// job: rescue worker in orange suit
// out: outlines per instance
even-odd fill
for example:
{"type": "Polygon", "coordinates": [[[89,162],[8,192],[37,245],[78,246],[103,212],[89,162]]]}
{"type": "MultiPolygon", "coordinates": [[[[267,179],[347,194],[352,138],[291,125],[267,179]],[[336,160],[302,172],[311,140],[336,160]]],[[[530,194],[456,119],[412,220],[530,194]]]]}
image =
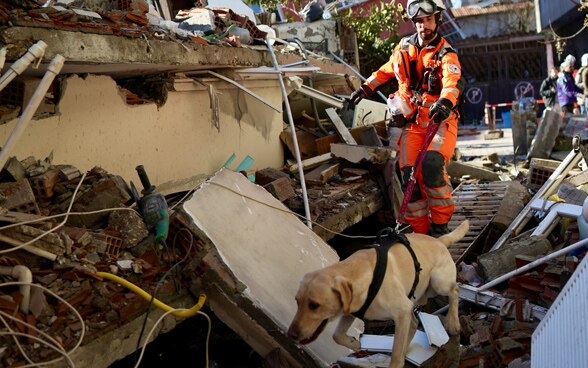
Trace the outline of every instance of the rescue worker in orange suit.
{"type": "Polygon", "coordinates": [[[426,150],[421,169],[415,171],[416,183],[404,217],[405,221],[418,233],[426,233],[438,237],[449,232],[447,225],[454,211],[454,202],[451,195],[452,189],[445,170],[445,164],[453,154],[457,139],[457,123],[458,119],[456,105],[462,88],[461,75],[461,67],[456,53],[442,36],[438,34],[444,8],[436,4],[434,0],[409,0],[405,9],[417,32],[411,36],[403,38],[396,47],[389,61],[372,74],[351,96],[350,103],[355,105],[363,98],[371,95],[392,78],[396,78],[399,86],[397,91],[390,96],[388,106],[392,100],[402,114],[393,115],[393,120],[398,127],[404,125],[399,141],[399,162],[403,178],[403,188],[405,192],[417,157],[425,142],[425,137],[429,123],[440,125],[437,133],[426,150]]]}

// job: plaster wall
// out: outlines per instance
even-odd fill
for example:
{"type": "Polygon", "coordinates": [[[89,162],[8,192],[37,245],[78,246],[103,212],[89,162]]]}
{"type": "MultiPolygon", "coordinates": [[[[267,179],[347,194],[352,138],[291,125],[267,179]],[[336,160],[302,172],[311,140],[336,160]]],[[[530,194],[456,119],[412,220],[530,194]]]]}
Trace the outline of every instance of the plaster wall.
{"type": "MultiPolygon", "coordinates": [[[[64,95],[59,106],[60,115],[44,119],[31,121],[11,155],[23,160],[29,155],[41,160],[53,152],[53,164],[71,164],[83,171],[99,166],[112,173],[120,175],[127,181],[131,180],[140,185],[135,169],[137,165],[143,164],[152,182],[163,192],[171,192],[189,188],[218,170],[234,152],[236,157],[231,168],[235,168],[247,154],[256,160],[250,170],[266,167],[280,167],[283,163],[283,150],[278,136],[283,128],[282,114],[275,111],[230,84],[214,79],[202,84],[191,83],[192,87],[184,91],[170,91],[166,104],[159,108],[154,104],[128,106],[124,97],[112,78],[105,76],[89,76],[84,79],[75,75],[67,79],[64,95]],[[209,90],[218,97],[219,125],[213,125],[209,90]]],[[[281,107],[281,93],[276,79],[245,81],[246,86],[275,106],[281,107]]],[[[0,125],[0,144],[6,141],[16,122],[0,125]]]]}

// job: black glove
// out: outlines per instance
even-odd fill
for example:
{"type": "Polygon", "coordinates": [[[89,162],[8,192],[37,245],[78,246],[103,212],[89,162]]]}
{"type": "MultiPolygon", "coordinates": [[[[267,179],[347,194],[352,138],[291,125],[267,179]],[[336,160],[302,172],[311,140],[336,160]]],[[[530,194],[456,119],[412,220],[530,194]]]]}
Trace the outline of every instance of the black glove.
{"type": "Polygon", "coordinates": [[[451,101],[445,98],[439,98],[430,108],[428,117],[432,120],[434,116],[434,122],[439,123],[447,119],[451,114],[453,107],[453,105],[451,101]]]}
{"type": "Polygon", "coordinates": [[[350,97],[350,104],[353,106],[357,105],[364,97],[368,97],[372,95],[374,92],[366,85],[362,84],[360,88],[353,92],[350,97]]]}

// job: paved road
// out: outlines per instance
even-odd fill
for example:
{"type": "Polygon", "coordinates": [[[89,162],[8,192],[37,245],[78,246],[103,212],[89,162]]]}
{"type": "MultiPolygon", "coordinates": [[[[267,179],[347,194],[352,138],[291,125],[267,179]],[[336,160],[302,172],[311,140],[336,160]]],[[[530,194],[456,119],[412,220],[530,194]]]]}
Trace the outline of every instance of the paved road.
{"type": "Polygon", "coordinates": [[[501,156],[512,156],[514,152],[512,140],[512,129],[508,128],[500,129],[504,134],[503,138],[488,140],[483,138],[488,131],[486,126],[460,126],[460,130],[472,129],[476,129],[481,133],[473,135],[458,135],[457,147],[458,147],[463,156],[486,156],[495,153],[501,156]]]}

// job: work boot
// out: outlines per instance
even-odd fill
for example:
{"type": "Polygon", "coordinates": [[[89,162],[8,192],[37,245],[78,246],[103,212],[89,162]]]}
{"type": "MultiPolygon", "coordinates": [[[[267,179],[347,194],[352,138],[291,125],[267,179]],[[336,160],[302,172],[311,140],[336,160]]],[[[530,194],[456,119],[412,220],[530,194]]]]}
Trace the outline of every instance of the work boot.
{"type": "Polygon", "coordinates": [[[439,224],[431,223],[429,234],[431,236],[437,238],[441,236],[449,233],[451,231],[449,231],[447,223],[443,224],[439,224]]]}

